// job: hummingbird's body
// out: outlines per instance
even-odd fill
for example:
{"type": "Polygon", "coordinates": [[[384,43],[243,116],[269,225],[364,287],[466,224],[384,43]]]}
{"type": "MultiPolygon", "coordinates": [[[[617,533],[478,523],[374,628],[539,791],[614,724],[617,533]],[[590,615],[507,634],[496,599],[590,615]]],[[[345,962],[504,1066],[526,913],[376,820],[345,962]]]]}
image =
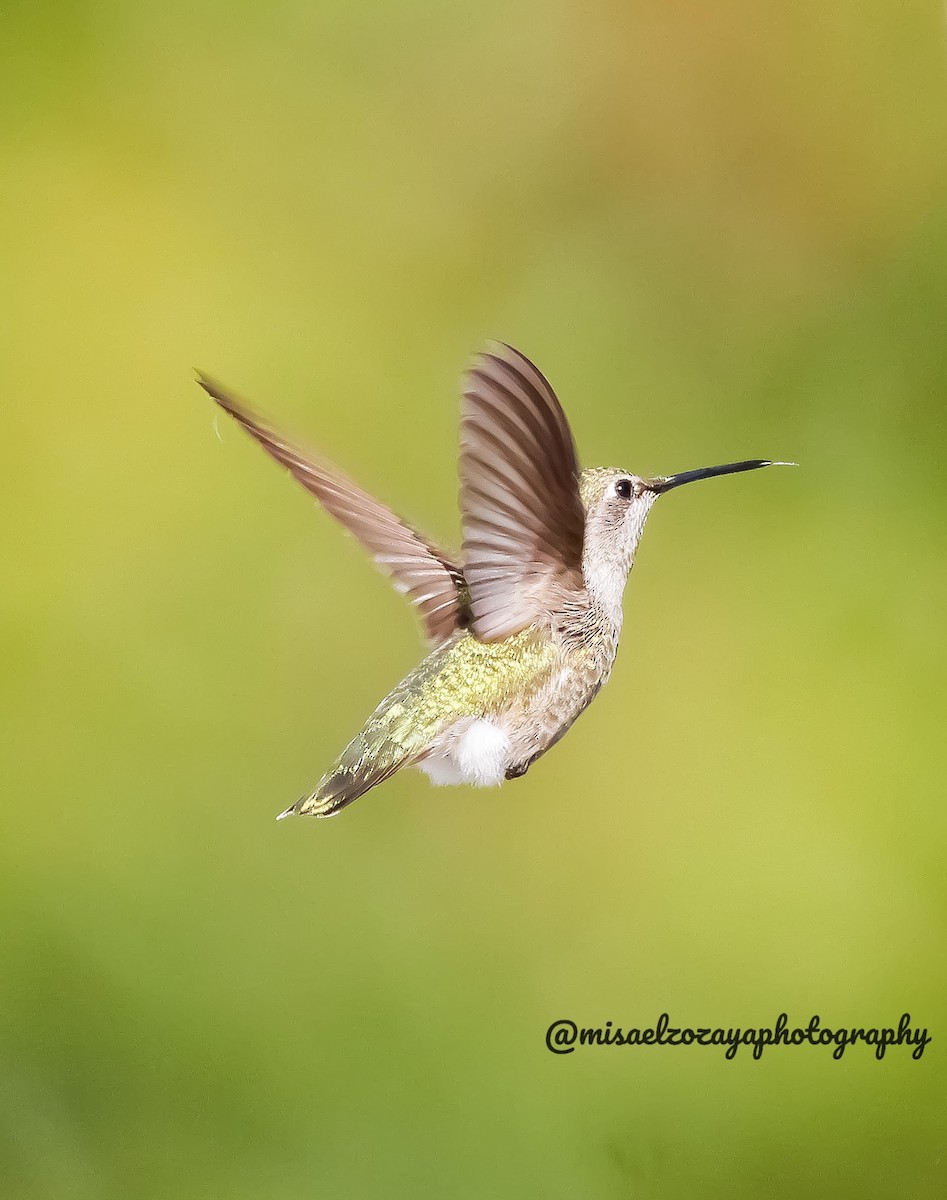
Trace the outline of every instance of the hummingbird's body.
{"type": "Polygon", "coordinates": [[[563,735],[608,678],[618,640],[590,629],[588,639],[529,629],[501,642],[484,643],[464,631],[433,651],[385,698],[321,782],[318,791],[323,798],[360,777],[367,789],[402,765],[415,764],[436,784],[494,785],[524,773],[528,766],[563,735]]]}
{"type": "Polygon", "coordinates": [[[433,650],[381,703],[313,791],[285,812],[330,816],[404,766],[417,766],[436,784],[496,785],[522,774],[564,734],[607,681],[615,658],[622,621],[622,592],[648,512],[661,493],[691,480],[772,464],[755,460],[648,480],[617,469],[597,468],[580,472],[568,426],[550,385],[530,362],[510,347],[481,356],[468,375],[462,426],[461,501],[464,530],[463,566],[457,564],[339,473],[294,449],[216,384],[201,376],[201,385],[358,538],[422,612],[433,650]]]}

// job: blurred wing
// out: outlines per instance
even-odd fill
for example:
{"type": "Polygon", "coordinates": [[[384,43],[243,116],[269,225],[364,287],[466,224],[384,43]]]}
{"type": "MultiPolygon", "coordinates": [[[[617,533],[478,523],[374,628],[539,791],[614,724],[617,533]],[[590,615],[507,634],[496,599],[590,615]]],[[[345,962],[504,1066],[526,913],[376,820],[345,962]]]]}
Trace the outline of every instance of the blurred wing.
{"type": "Polygon", "coordinates": [[[468,623],[464,573],[440,551],[400,520],[397,516],[335,469],[320,463],[288,443],[270,426],[252,414],[242,402],[210,378],[199,373],[198,382],[257,442],[322,504],[324,508],[366,547],[379,565],[393,580],[397,589],[408,596],[421,612],[428,636],[435,643],[442,642],[468,623]]]}
{"type": "Polygon", "coordinates": [[[462,412],[460,469],[464,573],[469,584],[474,633],[483,641],[500,640],[586,596],[582,568],[585,515],[579,492],[579,465],[570,429],[552,388],[533,364],[510,346],[479,356],[465,378],[462,412]]]}

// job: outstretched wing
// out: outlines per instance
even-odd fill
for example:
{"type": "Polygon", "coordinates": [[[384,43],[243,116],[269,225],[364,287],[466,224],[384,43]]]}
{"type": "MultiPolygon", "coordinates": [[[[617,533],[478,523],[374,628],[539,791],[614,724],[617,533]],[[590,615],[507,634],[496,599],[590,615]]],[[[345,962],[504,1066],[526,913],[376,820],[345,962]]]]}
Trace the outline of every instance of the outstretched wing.
{"type": "Polygon", "coordinates": [[[582,563],[585,517],[579,489],[579,464],[567,420],[549,383],[529,360],[509,346],[503,346],[479,356],[465,378],[462,412],[460,465],[464,572],[469,586],[474,633],[484,642],[503,639],[585,597],[582,563]]]}
{"type": "Polygon", "coordinates": [[[394,513],[336,470],[294,447],[267,423],[253,414],[242,401],[204,374],[198,373],[198,382],[217,403],[310,493],[371,552],[376,562],[419,609],[430,641],[440,644],[469,622],[464,574],[447,556],[397,517],[394,513]]]}

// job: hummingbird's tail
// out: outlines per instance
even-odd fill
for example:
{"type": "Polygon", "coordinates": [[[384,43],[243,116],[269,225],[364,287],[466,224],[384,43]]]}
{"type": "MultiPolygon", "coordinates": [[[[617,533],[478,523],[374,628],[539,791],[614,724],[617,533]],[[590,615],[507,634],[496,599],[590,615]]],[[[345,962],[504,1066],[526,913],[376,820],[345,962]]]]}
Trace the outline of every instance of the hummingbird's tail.
{"type": "Polygon", "coordinates": [[[359,781],[346,771],[339,770],[324,778],[314,792],[302,798],[278,815],[277,821],[292,815],[306,815],[320,817],[333,816],[365,792],[374,782],[361,786],[359,781]]]}
{"type": "Polygon", "coordinates": [[[442,718],[428,714],[418,719],[418,696],[424,694],[421,685],[437,675],[444,652],[442,648],[433,653],[381,702],[360,732],[355,736],[313,791],[281,814],[279,819],[292,815],[323,817],[333,816],[368,791],[389,778],[403,767],[416,764],[423,758],[442,718]]]}
{"type": "Polygon", "coordinates": [[[391,751],[396,749],[390,742],[381,749],[387,753],[366,755],[364,743],[358,737],[346,750],[339,760],[321,781],[315,790],[278,815],[277,821],[292,815],[331,817],[372,788],[385,781],[398,770],[412,761],[411,756],[398,746],[396,754],[391,751]]]}

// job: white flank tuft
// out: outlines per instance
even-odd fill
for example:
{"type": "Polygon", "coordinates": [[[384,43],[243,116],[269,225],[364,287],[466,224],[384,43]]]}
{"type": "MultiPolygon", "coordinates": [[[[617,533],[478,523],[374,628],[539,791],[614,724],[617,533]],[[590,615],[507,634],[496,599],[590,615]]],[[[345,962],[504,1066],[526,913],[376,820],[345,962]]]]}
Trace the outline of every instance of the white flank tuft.
{"type": "Polygon", "coordinates": [[[455,758],[465,782],[478,786],[497,786],[503,782],[510,751],[509,737],[499,726],[486,719],[474,720],[461,738],[455,752],[455,758]]]}
{"type": "Polygon", "coordinates": [[[467,723],[463,719],[459,724],[457,733],[451,731],[449,742],[420,762],[418,766],[436,786],[466,784],[477,786],[497,786],[503,782],[510,758],[510,739],[506,732],[492,720],[477,718],[467,723]]]}

